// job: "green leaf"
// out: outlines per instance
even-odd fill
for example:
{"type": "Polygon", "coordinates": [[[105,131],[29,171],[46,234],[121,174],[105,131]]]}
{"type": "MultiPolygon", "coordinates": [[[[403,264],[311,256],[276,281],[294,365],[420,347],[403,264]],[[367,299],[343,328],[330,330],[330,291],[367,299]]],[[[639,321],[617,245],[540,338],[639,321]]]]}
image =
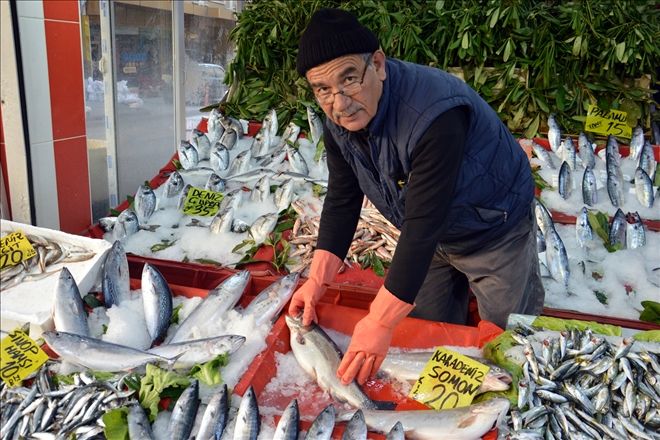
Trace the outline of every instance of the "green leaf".
{"type": "Polygon", "coordinates": [[[660,330],[647,330],[649,331],[644,331],[636,333],[633,336],[634,339],[640,341],[653,342],[660,343],[660,330]]]}
{"type": "Polygon", "coordinates": [[[158,404],[160,400],[161,393],[167,388],[173,387],[180,388],[182,392],[190,383],[189,379],[172,371],[167,371],[151,364],[147,364],[145,374],[141,381],[139,393],[139,400],[141,405],[148,410],[149,420],[154,421],[158,412],[158,404]]]}
{"type": "Polygon", "coordinates": [[[102,306],[104,304],[100,301],[99,301],[95,294],[91,293],[89,293],[83,297],[83,302],[88,306],[93,309],[94,308],[102,306]]]}
{"type": "Polygon", "coordinates": [[[461,42],[461,48],[466,50],[469,48],[470,44],[470,38],[468,32],[465,32],[463,35],[461,42]]]}
{"type": "Polygon", "coordinates": [[[218,266],[222,266],[222,263],[216,260],[205,258],[198,258],[194,260],[194,261],[201,264],[205,264],[218,266]]]}
{"type": "Polygon", "coordinates": [[[616,50],[616,56],[619,61],[623,61],[626,45],[625,41],[622,42],[617,44],[616,47],[615,52],[616,50]]]}
{"type": "Polygon", "coordinates": [[[573,56],[579,56],[582,42],[582,36],[578,35],[573,42],[572,53],[573,56]]]}
{"type": "Polygon", "coordinates": [[[313,184],[312,189],[314,196],[318,198],[327,193],[327,188],[321,185],[317,184],[313,184]]]}
{"type": "Polygon", "coordinates": [[[538,114],[535,118],[525,131],[524,133],[524,137],[528,139],[531,139],[537,134],[540,122],[540,114],[538,114]]]}
{"type": "Polygon", "coordinates": [[[606,305],[608,304],[608,299],[607,295],[603,292],[599,290],[594,290],[593,292],[600,303],[606,305]]]}
{"type": "Polygon", "coordinates": [[[180,161],[178,159],[174,159],[171,161],[173,165],[177,171],[183,169],[183,168],[180,161]]]}
{"type": "Polygon", "coordinates": [[[182,304],[177,305],[172,311],[170,322],[171,325],[180,323],[179,322],[179,313],[183,306],[183,302],[182,304]]]}
{"type": "Polygon", "coordinates": [[[229,354],[222,354],[210,361],[203,364],[197,364],[192,367],[189,374],[193,377],[210,386],[217,385],[222,383],[222,377],[220,371],[220,369],[228,364],[229,360],[229,354]]]}
{"type": "Polygon", "coordinates": [[[251,239],[246,239],[237,245],[232,249],[232,253],[238,253],[236,252],[246,246],[251,245],[255,245],[255,241],[251,239]]]}
{"type": "Polygon", "coordinates": [[[161,243],[159,243],[155,244],[150,247],[151,252],[155,253],[170,247],[174,245],[175,244],[177,240],[173,240],[172,242],[169,242],[169,240],[161,240],[161,243]]]}
{"type": "Polygon", "coordinates": [[[383,263],[381,259],[378,257],[376,255],[372,261],[372,267],[374,271],[375,274],[383,278],[385,274],[384,269],[383,263]]]}
{"type": "Polygon", "coordinates": [[[110,214],[111,216],[115,216],[115,217],[119,215],[122,212],[116,209],[112,208],[110,210],[110,214]]]}
{"type": "Polygon", "coordinates": [[[102,417],[104,425],[104,432],[106,440],[129,440],[128,422],[127,420],[129,409],[126,407],[120,407],[106,412],[102,417]]]}

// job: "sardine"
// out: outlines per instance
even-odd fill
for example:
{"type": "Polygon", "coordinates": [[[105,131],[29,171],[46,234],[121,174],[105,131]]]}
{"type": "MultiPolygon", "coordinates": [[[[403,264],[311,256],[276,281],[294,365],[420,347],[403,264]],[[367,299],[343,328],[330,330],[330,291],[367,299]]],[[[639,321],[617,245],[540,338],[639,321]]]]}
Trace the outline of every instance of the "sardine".
{"type": "Polygon", "coordinates": [[[243,312],[244,315],[250,315],[254,317],[256,326],[266,322],[273,321],[277,317],[284,306],[290,299],[298,283],[300,274],[295,272],[282,277],[271,284],[259,293],[250,303],[243,312]]]}
{"type": "Polygon", "coordinates": [[[181,141],[178,147],[178,155],[179,161],[183,169],[189,169],[193,168],[197,166],[200,160],[198,151],[190,142],[186,141],[181,141]]]}
{"type": "Polygon", "coordinates": [[[237,413],[233,439],[236,440],[256,440],[260,430],[260,416],[255,394],[252,386],[249,386],[242,399],[237,413]]]}
{"type": "Polygon", "coordinates": [[[561,131],[554,114],[550,114],[548,118],[548,140],[552,151],[557,154],[560,146],[561,140],[561,131]]]}
{"type": "Polygon", "coordinates": [[[115,241],[108,252],[103,264],[102,275],[102,290],[106,309],[114,305],[119,304],[129,296],[130,288],[128,260],[123,246],[120,241],[115,241]]]}
{"type": "Polygon", "coordinates": [[[157,268],[146,262],[143,267],[141,281],[141,293],[143,301],[145,320],[149,334],[153,342],[158,341],[165,335],[169,327],[173,309],[172,292],[167,282],[157,268]]]}
{"type": "Polygon", "coordinates": [[[228,415],[229,409],[227,385],[223,384],[221,388],[213,394],[207,406],[202,418],[199,429],[195,437],[197,440],[220,440],[228,420],[228,415]]]}
{"type": "Polygon", "coordinates": [[[200,339],[190,340],[174,343],[165,343],[151,348],[145,351],[167,358],[178,358],[173,368],[189,368],[196,364],[204,363],[209,361],[220,355],[228,355],[233,353],[241,347],[246,339],[244,336],[236,335],[222,335],[200,339]]]}
{"type": "Polygon", "coordinates": [[[635,171],[635,192],[638,200],[642,206],[649,208],[653,206],[654,200],[653,184],[649,176],[642,168],[638,167],[635,171]]]}
{"type": "Polygon", "coordinates": [[[596,177],[591,167],[587,166],[584,172],[582,182],[582,191],[583,201],[586,205],[593,206],[598,203],[598,199],[597,184],[596,177]]]}
{"type": "Polygon", "coordinates": [[[87,315],[77,283],[67,268],[65,266],[61,271],[55,291],[55,296],[53,306],[53,317],[55,328],[59,331],[71,333],[82,336],[89,336],[89,329],[87,319],[87,315]]]}
{"type": "Polygon", "coordinates": [[[334,407],[331,403],[319,413],[313,422],[306,435],[305,440],[331,440],[335,424],[335,411],[334,407]]]}
{"type": "Polygon", "coordinates": [[[622,210],[618,208],[614,216],[610,225],[609,238],[609,242],[611,246],[619,245],[623,248],[625,248],[627,243],[626,235],[627,223],[626,217],[622,210]]]}
{"type": "Polygon", "coordinates": [[[578,245],[582,248],[586,247],[589,241],[593,240],[593,230],[589,222],[587,207],[583,207],[580,214],[577,218],[576,223],[576,232],[578,245]]]}
{"type": "Polygon", "coordinates": [[[315,148],[321,138],[323,134],[323,123],[318,115],[310,106],[306,106],[307,116],[310,128],[310,139],[315,148]]]}
{"type": "Polygon", "coordinates": [[[197,380],[193,380],[189,386],[185,389],[178,399],[173,409],[169,423],[168,430],[169,438],[173,440],[185,440],[189,439],[195,420],[199,404],[199,385],[197,380]]]}
{"type": "Polygon", "coordinates": [[[298,426],[299,422],[299,414],[297,400],[293,399],[285,409],[277,425],[273,436],[273,440],[297,440],[299,430],[298,426]]]}

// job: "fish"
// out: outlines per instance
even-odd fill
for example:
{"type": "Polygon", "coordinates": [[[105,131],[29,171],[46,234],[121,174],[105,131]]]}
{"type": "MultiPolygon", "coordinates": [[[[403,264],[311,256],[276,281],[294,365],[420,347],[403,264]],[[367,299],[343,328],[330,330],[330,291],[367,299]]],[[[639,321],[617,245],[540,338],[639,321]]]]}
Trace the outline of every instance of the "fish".
{"type": "Polygon", "coordinates": [[[559,125],[556,120],[556,116],[554,114],[550,114],[548,118],[548,139],[551,150],[557,155],[560,145],[561,141],[561,131],[559,125]]]}
{"type": "Polygon", "coordinates": [[[232,228],[234,219],[234,209],[231,207],[227,207],[218,211],[211,221],[209,227],[210,231],[215,234],[231,232],[232,228]]]}
{"type": "Polygon", "coordinates": [[[238,272],[221,282],[213,289],[208,294],[197,306],[169,338],[166,338],[166,343],[175,343],[189,340],[199,328],[204,328],[207,324],[213,320],[218,319],[228,311],[234,307],[242,295],[249,280],[249,271],[245,270],[238,272]]]}
{"type": "Polygon", "coordinates": [[[547,266],[553,279],[568,287],[570,272],[569,262],[565,247],[559,235],[553,227],[544,235],[546,239],[546,258],[547,266]]]}
{"type": "Polygon", "coordinates": [[[157,268],[149,263],[145,263],[143,267],[141,281],[141,293],[143,301],[145,320],[149,334],[153,342],[161,340],[166,333],[169,327],[173,309],[172,292],[167,282],[157,268]]]}
{"type": "Polygon", "coordinates": [[[577,167],[577,152],[574,144],[571,137],[569,136],[564,139],[561,144],[562,148],[561,148],[563,160],[567,162],[570,167],[572,171],[575,171],[577,167]]]}
{"type": "Polygon", "coordinates": [[[176,358],[177,360],[173,367],[178,369],[187,368],[210,361],[220,355],[230,355],[240,348],[246,340],[245,336],[235,335],[222,335],[212,337],[172,343],[165,343],[151,348],[145,351],[167,358],[176,358]]]}
{"type": "Polygon", "coordinates": [[[292,179],[288,178],[275,190],[274,199],[278,212],[282,212],[288,208],[293,200],[294,192],[294,183],[292,179]]]}
{"type": "Polygon", "coordinates": [[[293,399],[287,406],[283,412],[273,435],[273,440],[297,440],[299,431],[298,424],[299,426],[299,413],[297,400],[293,399]]]}
{"type": "Polygon", "coordinates": [[[251,194],[251,199],[253,202],[262,203],[266,201],[270,195],[270,175],[265,175],[260,179],[258,180],[251,194]]]}
{"type": "Polygon", "coordinates": [[[642,206],[649,208],[653,206],[654,202],[654,196],[653,185],[650,177],[641,167],[637,167],[634,174],[635,188],[636,197],[642,206]]]}
{"type": "Polygon", "coordinates": [[[231,231],[237,233],[242,233],[248,231],[250,227],[250,225],[246,222],[240,219],[235,218],[232,222],[231,225],[231,231]]]}
{"type": "Polygon", "coordinates": [[[646,235],[643,222],[640,216],[637,212],[629,213],[626,217],[627,222],[626,239],[626,247],[629,249],[634,249],[646,246],[646,235]]]}
{"type": "Polygon", "coordinates": [[[257,218],[250,227],[248,233],[250,237],[256,244],[260,244],[266,241],[266,240],[270,234],[274,230],[278,220],[278,215],[275,213],[268,213],[270,214],[265,214],[257,218]]]}
{"type": "Polygon", "coordinates": [[[265,129],[270,139],[274,139],[276,137],[279,130],[279,126],[277,114],[275,110],[271,109],[267,114],[262,123],[262,128],[265,129]]]}
{"type": "Polygon", "coordinates": [[[620,167],[620,160],[621,156],[618,142],[613,135],[609,135],[607,139],[606,146],[606,163],[613,163],[620,167]]]}
{"type": "Polygon", "coordinates": [[[237,413],[233,439],[236,440],[256,440],[260,430],[260,419],[258,406],[253,388],[249,386],[242,399],[237,413]]]}
{"type": "Polygon", "coordinates": [[[363,413],[359,408],[353,415],[348,422],[346,426],[342,435],[342,440],[367,440],[367,427],[363,413]]]}
{"type": "Polygon", "coordinates": [[[225,170],[229,167],[229,150],[225,146],[220,143],[216,143],[213,148],[210,152],[210,164],[215,173],[220,173],[225,170]]]}
{"type": "Polygon", "coordinates": [[[546,248],[545,238],[544,238],[543,234],[539,228],[537,226],[536,231],[537,254],[538,253],[540,253],[545,252],[546,248]]]}
{"type": "Polygon", "coordinates": [[[294,272],[280,278],[272,283],[258,294],[243,311],[243,315],[250,315],[254,317],[256,325],[260,325],[266,322],[274,321],[291,297],[298,283],[300,275],[299,273],[294,272]]]}
{"type": "Polygon", "coordinates": [[[623,248],[625,248],[627,243],[626,235],[627,223],[626,217],[622,210],[618,208],[614,216],[610,225],[609,238],[609,242],[611,246],[619,245],[623,248]]]}
{"type": "Polygon", "coordinates": [[[403,426],[401,422],[397,421],[395,424],[387,434],[386,436],[386,440],[405,440],[405,434],[403,426]]]}
{"type": "Polygon", "coordinates": [[[335,411],[334,407],[331,403],[319,413],[313,422],[306,434],[305,440],[331,440],[335,424],[335,411]]]}
{"type": "Polygon", "coordinates": [[[148,440],[153,439],[153,434],[151,425],[142,406],[139,403],[135,403],[130,406],[127,417],[129,438],[132,439],[143,439],[148,440]]]}
{"type": "Polygon", "coordinates": [[[285,314],[285,320],[290,332],[290,343],[294,356],[301,367],[309,376],[315,379],[320,388],[327,392],[336,400],[340,402],[345,402],[356,408],[363,409],[377,409],[380,405],[369,398],[355,380],[347,385],[342,384],[336,373],[343,354],[337,346],[319,326],[314,323],[308,326],[303,326],[301,319],[285,314]]]}
{"type": "Polygon", "coordinates": [[[608,159],[606,164],[607,176],[607,190],[611,202],[614,207],[619,207],[624,205],[624,181],[622,172],[617,163],[613,160],[608,159]]]}
{"type": "Polygon", "coordinates": [[[200,160],[198,151],[190,142],[186,141],[181,141],[177,149],[178,153],[178,158],[181,165],[183,169],[191,169],[197,166],[200,160]]]}
{"type": "Polygon", "coordinates": [[[157,203],[157,199],[153,190],[147,185],[142,184],[138,189],[134,199],[134,209],[140,224],[147,223],[149,219],[156,209],[157,203]]]}
{"type": "Polygon", "coordinates": [[[305,175],[309,175],[309,169],[307,164],[304,158],[300,152],[295,148],[288,146],[286,148],[289,165],[293,171],[305,175]]]}
{"type": "Polygon", "coordinates": [[[257,164],[260,168],[261,167],[275,168],[283,162],[286,157],[286,150],[283,148],[275,150],[272,154],[258,159],[257,164]]]}
{"type": "MultiPolygon", "coordinates": [[[[235,118],[228,116],[223,115],[220,119],[220,123],[225,129],[225,135],[229,131],[234,133],[232,134],[238,138],[243,137],[244,131],[243,126],[239,120],[235,118]]],[[[229,150],[234,146],[232,144],[231,148],[229,145],[225,144],[229,150]]]]}
{"type": "Polygon", "coordinates": [[[592,170],[595,166],[595,160],[596,156],[594,151],[595,145],[588,137],[584,132],[580,132],[578,138],[578,154],[582,163],[585,168],[589,166],[592,170]]]}
{"type": "Polygon", "coordinates": [[[226,181],[215,173],[211,173],[205,185],[204,189],[209,191],[218,192],[224,192],[226,188],[226,181]]]}
{"type": "Polygon", "coordinates": [[[172,198],[179,195],[183,189],[185,185],[184,181],[180,173],[175,170],[170,175],[164,185],[165,187],[164,193],[166,198],[172,198]]]}
{"type": "Polygon", "coordinates": [[[225,130],[224,126],[220,123],[221,113],[216,109],[212,109],[207,122],[207,136],[211,145],[213,145],[220,140],[225,130]]]}
{"type": "Polygon", "coordinates": [[[61,271],[55,291],[55,296],[53,304],[53,317],[55,328],[60,331],[76,334],[82,336],[89,336],[89,329],[87,320],[87,316],[79,289],[75,280],[68,269],[65,266],[61,271]]]}
{"type": "Polygon", "coordinates": [[[42,336],[48,345],[62,360],[82,366],[92,370],[111,372],[126,371],[135,369],[149,363],[164,363],[171,364],[176,360],[161,357],[144,351],[117,344],[106,342],[99,339],[58,331],[45,331],[42,336]]]}
{"type": "Polygon", "coordinates": [[[221,202],[219,209],[223,210],[227,208],[238,209],[242,205],[243,201],[243,196],[244,192],[242,188],[237,188],[224,194],[224,197],[221,202]]]}
{"type": "Polygon", "coordinates": [[[572,192],[572,175],[571,168],[568,162],[564,161],[560,167],[558,183],[558,187],[560,196],[564,199],[568,199],[572,192]]]}
{"type": "Polygon", "coordinates": [[[195,438],[199,440],[220,440],[228,420],[229,414],[228,389],[225,383],[211,397],[207,405],[201,421],[200,426],[195,438]]]}
{"type": "Polygon", "coordinates": [[[177,400],[172,412],[168,428],[168,432],[170,440],[187,440],[191,434],[197,412],[199,405],[199,384],[197,380],[192,380],[189,386],[183,392],[177,400]]]}
{"type": "Polygon", "coordinates": [[[296,140],[297,140],[301,130],[301,127],[294,123],[295,122],[290,122],[284,132],[277,146],[278,149],[283,149],[287,145],[291,146],[295,144],[296,140]]]}
{"type": "MultiPolygon", "coordinates": [[[[362,410],[366,424],[370,430],[386,434],[395,423],[401,422],[407,439],[430,440],[442,439],[447,440],[470,440],[479,439],[493,427],[499,420],[504,418],[510,406],[509,400],[504,398],[494,398],[483,402],[460,408],[440,410],[410,410],[394,411],[362,410]]],[[[339,420],[345,420],[348,415],[340,415],[339,420]]]]}
{"type": "Polygon", "coordinates": [[[102,290],[106,309],[114,305],[119,304],[129,297],[130,286],[128,260],[123,246],[120,241],[115,241],[105,258],[102,270],[102,290]]]}
{"type": "Polygon", "coordinates": [[[209,159],[211,151],[211,144],[209,139],[206,134],[199,130],[193,129],[191,138],[190,143],[197,149],[198,153],[199,160],[204,160],[209,159]]]}
{"type": "Polygon", "coordinates": [[[654,144],[659,145],[660,143],[660,125],[657,120],[652,120],[651,123],[651,131],[654,144]]]}
{"type": "Polygon", "coordinates": [[[593,240],[593,230],[589,222],[588,213],[589,213],[586,207],[583,207],[576,221],[576,229],[577,241],[578,245],[582,248],[586,247],[589,241],[593,240]]]}
{"type": "Polygon", "coordinates": [[[593,206],[598,203],[597,181],[594,173],[592,167],[588,165],[585,169],[583,176],[582,183],[582,191],[583,201],[586,205],[593,206]]]}
{"type": "Polygon", "coordinates": [[[534,204],[535,214],[537,225],[543,234],[545,236],[550,229],[554,229],[554,224],[551,215],[547,209],[539,199],[535,199],[534,204]]]}
{"type": "Polygon", "coordinates": [[[545,148],[538,144],[532,141],[532,149],[537,158],[546,166],[550,169],[556,169],[556,167],[549,152],[545,148]]]}
{"type": "Polygon", "coordinates": [[[638,124],[633,130],[632,135],[629,146],[630,150],[629,157],[636,162],[638,162],[644,145],[644,132],[643,128],[638,124]]]}
{"type": "Polygon", "coordinates": [[[317,113],[310,106],[306,106],[307,116],[308,121],[310,128],[310,139],[314,147],[316,147],[321,139],[323,134],[323,123],[317,113]]]}
{"type": "Polygon", "coordinates": [[[259,158],[270,154],[270,145],[273,139],[270,137],[269,130],[264,126],[262,126],[261,130],[256,134],[251,145],[250,150],[251,155],[256,158],[259,158]]]}
{"type": "Polygon", "coordinates": [[[235,127],[233,128],[226,128],[224,133],[218,142],[228,150],[232,150],[237,143],[238,138],[240,137],[239,133],[242,133],[242,126],[239,132],[235,127]]]}
{"type": "Polygon", "coordinates": [[[233,160],[227,173],[228,176],[232,176],[244,173],[248,170],[249,164],[251,157],[251,149],[247,149],[236,156],[234,160],[233,160]]]}
{"type": "Polygon", "coordinates": [[[655,180],[657,163],[655,159],[653,148],[648,140],[645,142],[641,152],[638,164],[638,167],[643,169],[651,179],[653,182],[654,178],[655,180]]]}

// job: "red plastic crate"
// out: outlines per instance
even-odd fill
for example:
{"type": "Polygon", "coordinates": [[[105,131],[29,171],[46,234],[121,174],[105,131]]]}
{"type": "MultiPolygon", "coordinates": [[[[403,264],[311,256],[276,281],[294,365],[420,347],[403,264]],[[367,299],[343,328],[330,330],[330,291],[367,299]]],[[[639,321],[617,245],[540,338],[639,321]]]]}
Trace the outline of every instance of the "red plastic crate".
{"type": "MultiPolygon", "coordinates": [[[[478,327],[469,327],[428,321],[412,318],[405,318],[395,329],[392,341],[393,347],[430,348],[438,345],[471,346],[480,347],[501,333],[502,329],[487,321],[482,321],[478,327]]],[[[258,400],[265,387],[276,374],[276,353],[286,353],[290,351],[289,330],[282,315],[275,324],[267,340],[268,348],[259,355],[255,359],[234,389],[238,395],[243,395],[249,386],[253,387],[258,400]]],[[[356,323],[367,314],[366,310],[322,303],[317,306],[317,312],[321,326],[346,334],[351,334],[356,323]]],[[[396,401],[398,409],[420,409],[427,408],[417,402],[399,394],[389,384],[378,381],[369,381],[364,388],[366,393],[374,400],[396,401]]],[[[293,396],[282,396],[278,401],[278,407],[282,412],[293,396]]],[[[345,423],[337,423],[332,438],[340,439],[345,423]]],[[[369,439],[384,439],[384,436],[370,432],[369,439]]],[[[492,431],[483,438],[492,439],[496,438],[496,433],[492,431]]],[[[301,422],[301,429],[308,429],[311,422],[301,422]]],[[[304,412],[305,408],[301,406],[300,411],[304,412]]]]}

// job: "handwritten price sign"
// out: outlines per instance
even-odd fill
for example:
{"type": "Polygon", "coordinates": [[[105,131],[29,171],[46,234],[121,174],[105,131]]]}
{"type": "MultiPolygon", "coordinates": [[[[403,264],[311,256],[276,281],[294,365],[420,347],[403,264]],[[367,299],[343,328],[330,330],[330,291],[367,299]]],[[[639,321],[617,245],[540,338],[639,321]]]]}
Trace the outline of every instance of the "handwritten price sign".
{"type": "Polygon", "coordinates": [[[585,122],[585,130],[591,132],[604,135],[610,135],[619,136],[625,138],[632,138],[632,129],[627,122],[627,113],[622,111],[614,110],[605,111],[600,109],[594,105],[590,104],[585,122]]]}
{"type": "Polygon", "coordinates": [[[15,232],[5,237],[0,240],[0,269],[7,267],[16,265],[35,256],[36,252],[28,240],[22,232],[15,232]]]}
{"type": "Polygon", "coordinates": [[[213,216],[218,212],[221,202],[224,197],[222,193],[205,190],[199,188],[193,187],[188,192],[186,199],[184,203],[183,212],[188,215],[213,216]]]}
{"type": "Polygon", "coordinates": [[[469,406],[476,394],[490,368],[468,357],[446,349],[438,347],[410,392],[408,396],[437,410],[469,406]]]}
{"type": "Polygon", "coordinates": [[[41,367],[48,359],[48,355],[30,338],[23,331],[15,330],[6,337],[0,341],[0,379],[10,386],[20,383],[26,377],[41,367]]]}

